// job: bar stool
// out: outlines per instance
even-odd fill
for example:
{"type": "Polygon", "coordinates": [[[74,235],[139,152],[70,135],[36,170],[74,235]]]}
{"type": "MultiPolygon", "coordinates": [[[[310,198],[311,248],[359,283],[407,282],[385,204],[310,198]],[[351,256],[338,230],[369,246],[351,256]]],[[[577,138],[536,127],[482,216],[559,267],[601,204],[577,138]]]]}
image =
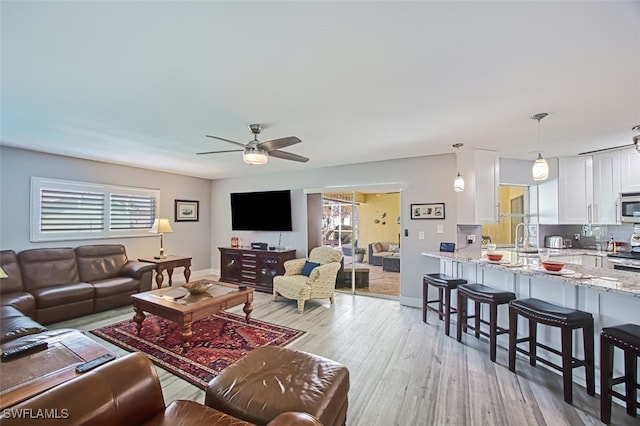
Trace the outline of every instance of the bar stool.
{"type": "Polygon", "coordinates": [[[468,328],[474,331],[477,339],[481,335],[489,338],[490,344],[490,358],[493,363],[496,359],[496,354],[497,336],[509,332],[509,330],[497,326],[497,309],[499,305],[507,304],[509,302],[516,299],[516,295],[512,292],[504,291],[492,288],[482,284],[464,284],[457,287],[458,302],[457,305],[457,341],[461,342],[463,331],[466,332],[468,328]],[[481,304],[489,304],[489,321],[482,320],[481,304]],[[468,300],[474,301],[475,306],[473,317],[468,315],[468,300]],[[481,324],[490,326],[487,331],[481,329],[481,324]],[[474,318],[474,325],[469,325],[468,320],[474,318]]]}
{"type": "Polygon", "coordinates": [[[572,374],[573,368],[585,366],[586,388],[589,395],[595,395],[594,340],[594,328],[592,314],[585,312],[556,305],[538,299],[531,298],[509,301],[509,370],[515,372],[516,351],[529,356],[530,365],[535,366],[538,361],[561,372],[563,377],[564,401],[572,404],[572,374]],[[561,331],[561,352],[555,349],[537,342],[537,323],[554,327],[559,327],[561,331]],[[573,329],[583,329],[584,361],[573,357],[572,338],[573,329]],[[529,336],[517,340],[517,328],[518,314],[529,320],[529,336]],[[536,355],[537,346],[562,357],[562,365],[558,365],[536,355]],[[528,351],[516,345],[523,342],[528,342],[530,347],[528,351]]]}
{"type": "Polygon", "coordinates": [[[449,336],[450,326],[450,320],[451,314],[457,313],[456,309],[451,306],[451,290],[455,290],[460,284],[466,284],[467,280],[455,278],[445,274],[437,273],[423,275],[423,322],[427,323],[427,309],[437,312],[440,320],[444,318],[445,324],[445,335],[449,336]],[[435,286],[438,290],[438,299],[428,300],[428,285],[435,286]],[[438,308],[431,307],[429,304],[438,302],[438,308]]]}
{"type": "Polygon", "coordinates": [[[637,392],[639,388],[637,374],[637,359],[640,355],[640,325],[632,324],[624,324],[601,329],[600,341],[601,355],[600,353],[601,366],[601,421],[606,424],[610,424],[611,418],[612,395],[626,402],[626,412],[633,417],[637,417],[637,410],[640,406],[640,402],[637,398],[637,392]],[[614,347],[618,347],[624,351],[625,374],[613,379],[613,363],[614,347]],[[625,395],[613,390],[613,385],[625,383],[625,395]]]}

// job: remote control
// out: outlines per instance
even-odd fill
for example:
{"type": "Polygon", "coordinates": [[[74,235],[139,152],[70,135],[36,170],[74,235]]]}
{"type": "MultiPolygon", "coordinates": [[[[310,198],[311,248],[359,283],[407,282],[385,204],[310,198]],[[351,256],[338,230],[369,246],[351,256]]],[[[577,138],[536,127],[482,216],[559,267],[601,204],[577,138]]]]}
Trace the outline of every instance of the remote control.
{"type": "Polygon", "coordinates": [[[1,361],[7,361],[14,358],[46,349],[48,347],[48,343],[45,341],[37,341],[10,349],[1,353],[0,357],[1,361]]]}
{"type": "Polygon", "coordinates": [[[102,356],[86,362],[77,366],[76,367],[76,373],[83,373],[93,369],[99,366],[115,359],[115,355],[111,354],[106,354],[102,356]]]}

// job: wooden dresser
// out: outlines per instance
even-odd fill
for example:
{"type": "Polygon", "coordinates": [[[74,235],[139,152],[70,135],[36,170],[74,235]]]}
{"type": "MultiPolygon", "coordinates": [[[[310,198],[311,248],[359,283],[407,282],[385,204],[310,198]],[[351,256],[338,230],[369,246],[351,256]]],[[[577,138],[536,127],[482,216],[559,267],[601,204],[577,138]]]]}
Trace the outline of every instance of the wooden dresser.
{"type": "Polygon", "coordinates": [[[284,266],[285,261],[295,258],[295,250],[261,250],[246,248],[219,247],[221,255],[221,272],[220,281],[237,284],[245,284],[254,288],[258,291],[269,293],[273,293],[273,277],[277,275],[283,275],[285,271],[284,266]]]}

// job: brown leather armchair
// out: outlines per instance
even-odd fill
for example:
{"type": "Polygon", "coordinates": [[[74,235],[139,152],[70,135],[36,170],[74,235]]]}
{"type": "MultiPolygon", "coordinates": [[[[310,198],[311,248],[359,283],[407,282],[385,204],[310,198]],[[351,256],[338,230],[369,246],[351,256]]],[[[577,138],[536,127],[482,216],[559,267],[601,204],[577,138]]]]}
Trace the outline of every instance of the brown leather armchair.
{"type": "MultiPolygon", "coordinates": [[[[95,369],[32,398],[6,409],[0,411],[0,422],[3,426],[18,425],[118,425],[122,426],[147,425],[187,426],[212,425],[248,426],[252,424],[193,401],[177,400],[166,406],[157,374],[151,361],[143,354],[138,352],[130,354],[95,369]]],[[[322,426],[314,417],[304,413],[286,412],[275,418],[268,426],[301,425],[299,426],[322,426]]]]}

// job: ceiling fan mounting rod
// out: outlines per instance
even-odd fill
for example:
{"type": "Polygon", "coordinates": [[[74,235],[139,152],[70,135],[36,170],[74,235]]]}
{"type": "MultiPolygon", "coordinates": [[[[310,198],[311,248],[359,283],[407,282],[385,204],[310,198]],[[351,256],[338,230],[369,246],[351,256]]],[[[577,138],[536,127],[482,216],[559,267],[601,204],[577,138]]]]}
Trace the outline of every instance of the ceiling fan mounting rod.
{"type": "Polygon", "coordinates": [[[261,133],[263,129],[263,126],[260,124],[251,124],[250,123],[249,128],[253,134],[257,136],[257,135],[261,133]]]}

